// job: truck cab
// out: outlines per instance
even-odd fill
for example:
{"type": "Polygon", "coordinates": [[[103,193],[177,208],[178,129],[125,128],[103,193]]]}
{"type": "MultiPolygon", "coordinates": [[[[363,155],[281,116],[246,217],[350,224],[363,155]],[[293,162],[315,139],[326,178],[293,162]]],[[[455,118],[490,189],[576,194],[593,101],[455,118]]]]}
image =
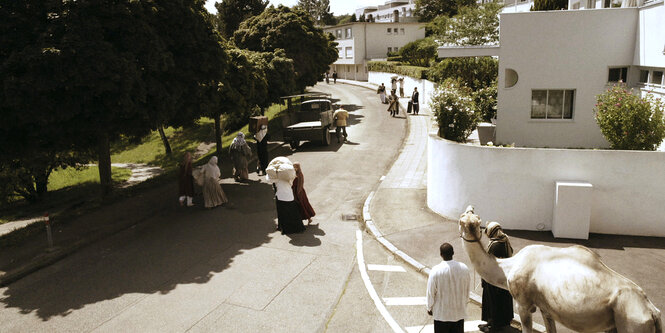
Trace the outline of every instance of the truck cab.
{"type": "MultiPolygon", "coordinates": [[[[334,128],[333,118],[334,108],[333,104],[329,98],[320,98],[320,96],[314,96],[315,98],[302,101],[299,108],[294,108],[289,110],[283,119],[284,130],[283,133],[284,141],[289,143],[294,150],[299,147],[301,141],[317,141],[326,146],[330,144],[330,130],[334,128]]],[[[298,95],[302,97],[308,95],[298,95]]]]}

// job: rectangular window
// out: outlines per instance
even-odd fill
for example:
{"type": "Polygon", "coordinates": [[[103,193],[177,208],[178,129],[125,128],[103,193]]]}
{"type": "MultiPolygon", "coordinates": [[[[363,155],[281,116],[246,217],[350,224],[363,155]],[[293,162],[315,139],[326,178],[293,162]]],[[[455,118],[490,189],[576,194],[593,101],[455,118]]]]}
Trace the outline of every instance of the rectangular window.
{"type": "Polygon", "coordinates": [[[392,51],[392,47],[388,47],[387,50],[388,53],[391,53],[392,51]]]}
{"type": "Polygon", "coordinates": [[[343,56],[343,49],[340,47],[336,48],[338,49],[338,54],[339,58],[342,58],[343,56]]]}
{"type": "Polygon", "coordinates": [[[398,35],[398,28],[393,28],[394,34],[397,35],[398,35]]]}
{"type": "Polygon", "coordinates": [[[405,29],[404,28],[400,28],[400,34],[403,35],[405,34],[405,29]]]}
{"type": "Polygon", "coordinates": [[[640,83],[647,83],[648,81],[649,71],[647,70],[640,70],[639,84],[640,83]]]}
{"type": "Polygon", "coordinates": [[[594,0],[587,0],[587,4],[586,8],[589,9],[594,9],[596,6],[596,1],[594,0]]]}
{"type": "Polygon", "coordinates": [[[346,32],[345,38],[352,38],[352,29],[350,28],[346,28],[345,34],[346,32]]]}
{"type": "Polygon", "coordinates": [[[628,68],[626,67],[621,67],[619,68],[611,68],[609,69],[608,80],[610,82],[620,82],[618,81],[626,82],[627,72],[628,68]]]}
{"type": "Polygon", "coordinates": [[[341,39],[342,37],[342,31],[341,29],[337,29],[335,32],[335,36],[337,39],[341,39]]]}
{"type": "Polygon", "coordinates": [[[574,90],[532,90],[532,96],[531,119],[572,119],[574,102],[574,90]]]}
{"type": "Polygon", "coordinates": [[[394,47],[393,49],[396,54],[399,50],[399,47],[394,47]]]}
{"type": "Polygon", "coordinates": [[[392,33],[392,29],[391,28],[387,28],[387,34],[391,34],[392,33]]]}
{"type": "Polygon", "coordinates": [[[662,81],[663,77],[663,71],[652,71],[652,73],[650,83],[660,85],[664,83],[662,81]]]}
{"type": "Polygon", "coordinates": [[[352,47],[346,47],[345,50],[345,58],[350,59],[354,58],[353,57],[353,51],[352,47]]]}

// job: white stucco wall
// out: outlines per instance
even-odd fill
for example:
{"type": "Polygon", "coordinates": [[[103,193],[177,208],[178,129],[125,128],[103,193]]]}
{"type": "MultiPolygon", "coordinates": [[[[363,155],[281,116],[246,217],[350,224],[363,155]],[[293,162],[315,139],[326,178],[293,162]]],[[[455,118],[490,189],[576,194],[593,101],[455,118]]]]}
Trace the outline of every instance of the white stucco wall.
{"type": "Polygon", "coordinates": [[[598,233],[665,237],[665,196],[661,195],[665,186],[665,153],[658,152],[594,150],[579,150],[489,147],[460,144],[442,139],[432,132],[428,139],[428,194],[427,203],[430,209],[446,217],[457,219],[467,205],[472,204],[482,219],[499,221],[506,229],[539,230],[551,230],[554,206],[556,181],[581,181],[591,183],[593,187],[590,228],[590,232],[598,233]]]}
{"type": "Polygon", "coordinates": [[[505,144],[514,143],[518,146],[572,148],[609,147],[594,119],[595,96],[606,90],[609,66],[630,66],[634,61],[639,8],[621,8],[617,9],[603,9],[514,13],[501,13],[500,18],[499,83],[496,142],[505,144]],[[573,120],[531,120],[531,89],[575,89],[575,94],[573,120]],[[510,88],[505,88],[505,72],[507,68],[515,70],[519,77],[517,84],[510,88]]]}
{"type": "Polygon", "coordinates": [[[634,65],[653,67],[665,67],[665,6],[663,1],[651,4],[639,9],[639,24],[637,30],[637,37],[638,43],[636,46],[635,58],[636,57],[634,65]]]}
{"type": "MultiPolygon", "coordinates": [[[[397,75],[404,78],[404,86],[405,96],[411,96],[414,88],[417,87],[419,92],[419,96],[421,108],[424,107],[430,103],[432,95],[436,87],[436,84],[430,81],[423,79],[417,79],[407,76],[397,75]]],[[[374,72],[370,71],[368,77],[368,82],[378,85],[382,83],[386,86],[388,93],[391,88],[391,78],[398,74],[381,72],[374,72]]],[[[398,90],[399,88],[399,82],[398,84],[398,90]]],[[[399,89],[397,93],[399,94],[399,89]]]]}

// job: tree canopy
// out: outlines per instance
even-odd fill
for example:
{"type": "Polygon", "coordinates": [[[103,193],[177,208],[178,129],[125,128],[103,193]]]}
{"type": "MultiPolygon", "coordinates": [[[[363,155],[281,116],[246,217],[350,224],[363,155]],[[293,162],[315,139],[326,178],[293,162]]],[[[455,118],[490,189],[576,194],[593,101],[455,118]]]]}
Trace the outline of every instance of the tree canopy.
{"type": "Polygon", "coordinates": [[[476,6],[476,0],[452,0],[448,1],[434,0],[416,0],[416,5],[415,10],[418,16],[420,22],[429,22],[440,16],[450,17],[458,13],[458,7],[469,6],[476,6]]]}
{"type": "Polygon", "coordinates": [[[217,10],[216,18],[218,30],[225,38],[230,39],[239,27],[241,22],[250,17],[258,15],[264,11],[268,4],[268,1],[258,0],[223,0],[220,2],[216,2],[215,6],[217,10]]]}
{"type": "Polygon", "coordinates": [[[280,6],[268,8],[261,14],[244,21],[234,35],[235,44],[241,48],[259,52],[274,52],[278,49],[282,49],[286,57],[292,59],[295,72],[295,88],[300,91],[307,87],[315,84],[319,78],[337,58],[338,54],[335,42],[319,28],[315,26],[310,16],[302,10],[280,6]]]}
{"type": "Polygon", "coordinates": [[[425,67],[430,65],[428,64],[435,59],[437,55],[437,43],[431,38],[425,38],[408,43],[399,49],[399,54],[402,60],[412,65],[425,67]]]}
{"type": "Polygon", "coordinates": [[[337,24],[337,20],[334,16],[330,11],[330,0],[298,0],[298,4],[296,6],[304,11],[310,15],[315,24],[322,25],[333,25],[337,24]]]}
{"type": "Polygon", "coordinates": [[[435,38],[441,42],[457,45],[477,45],[496,44],[499,40],[499,14],[503,5],[497,3],[492,2],[479,6],[473,6],[461,7],[458,13],[452,17],[442,16],[436,18],[426,26],[427,28],[435,38]]]}

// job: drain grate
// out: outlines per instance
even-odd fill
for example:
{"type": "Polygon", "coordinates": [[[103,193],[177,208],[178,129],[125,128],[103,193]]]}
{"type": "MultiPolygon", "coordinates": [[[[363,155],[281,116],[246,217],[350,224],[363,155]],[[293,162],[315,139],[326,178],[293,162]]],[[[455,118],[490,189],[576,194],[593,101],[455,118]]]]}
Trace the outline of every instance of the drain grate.
{"type": "Polygon", "coordinates": [[[342,214],[342,219],[347,221],[354,220],[352,221],[357,221],[358,219],[358,215],[356,214],[342,214]]]}

